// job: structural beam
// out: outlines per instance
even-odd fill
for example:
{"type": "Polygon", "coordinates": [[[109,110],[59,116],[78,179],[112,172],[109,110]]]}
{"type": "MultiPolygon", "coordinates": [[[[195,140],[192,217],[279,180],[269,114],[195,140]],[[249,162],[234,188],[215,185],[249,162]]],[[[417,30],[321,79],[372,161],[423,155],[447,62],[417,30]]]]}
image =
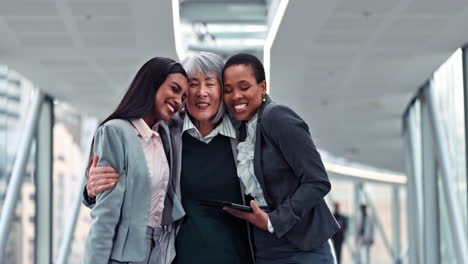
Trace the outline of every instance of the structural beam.
{"type": "Polygon", "coordinates": [[[47,97],[43,102],[37,130],[36,178],[35,182],[36,186],[36,201],[35,254],[35,264],[48,264],[52,263],[52,248],[53,226],[52,200],[53,194],[53,165],[53,100],[47,97]]]}
{"type": "Polygon", "coordinates": [[[397,186],[392,186],[392,226],[393,224],[392,233],[393,243],[394,255],[397,259],[396,263],[401,263],[400,259],[401,247],[401,218],[400,209],[401,211],[400,202],[400,196],[399,187],[397,186]]]}
{"type": "MultiPolygon", "coordinates": [[[[408,176],[407,189],[407,226],[418,226],[417,215],[417,204],[416,187],[415,174],[414,151],[413,147],[414,141],[414,129],[412,123],[414,116],[414,109],[409,112],[405,120],[405,129],[404,133],[405,145],[405,159],[406,171],[408,176]]],[[[418,263],[419,256],[418,241],[418,228],[408,228],[408,238],[409,242],[408,245],[409,263],[418,263]]]]}
{"type": "MultiPolygon", "coordinates": [[[[466,175],[466,181],[468,185],[468,46],[464,46],[462,50],[462,54],[463,58],[462,60],[463,66],[463,80],[464,88],[463,86],[464,92],[464,117],[465,125],[464,123],[465,133],[465,153],[463,153],[465,156],[466,175]]],[[[466,202],[467,208],[465,208],[468,217],[468,193],[466,197],[467,201],[466,202]]],[[[468,219],[465,219],[467,222],[464,224],[468,225],[468,219]]],[[[468,231],[467,233],[467,241],[468,239],[468,231]]]]}
{"type": "Polygon", "coordinates": [[[430,264],[436,264],[440,263],[440,259],[439,240],[440,242],[439,232],[440,228],[439,223],[438,189],[436,160],[434,151],[434,139],[431,127],[429,113],[428,105],[425,101],[421,104],[422,146],[422,157],[423,181],[421,182],[423,190],[423,223],[423,239],[422,243],[424,246],[425,263],[430,264]]]}
{"type": "MultiPolygon", "coordinates": [[[[360,205],[363,201],[362,196],[363,187],[363,183],[362,182],[358,182],[354,184],[353,197],[353,213],[354,217],[349,220],[351,220],[349,226],[352,227],[352,233],[356,238],[358,234],[356,233],[357,227],[356,217],[360,214],[360,205]]],[[[354,253],[353,258],[355,263],[359,263],[360,261],[360,250],[357,246],[354,251],[354,253]]]]}

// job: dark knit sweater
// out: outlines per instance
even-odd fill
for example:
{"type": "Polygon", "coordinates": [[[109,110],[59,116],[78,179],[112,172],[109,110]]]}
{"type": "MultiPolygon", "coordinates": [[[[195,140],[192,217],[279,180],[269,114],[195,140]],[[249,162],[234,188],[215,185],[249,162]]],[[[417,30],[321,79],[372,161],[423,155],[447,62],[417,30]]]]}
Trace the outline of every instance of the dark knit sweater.
{"type": "Polygon", "coordinates": [[[185,132],[183,138],[181,185],[182,204],[186,212],[186,216],[178,234],[176,238],[176,251],[177,257],[173,263],[180,264],[238,264],[251,263],[246,223],[232,216],[220,209],[208,207],[199,204],[199,200],[206,199],[226,200],[238,203],[242,203],[239,181],[229,138],[222,135],[217,136],[208,144],[199,141],[185,132]]]}

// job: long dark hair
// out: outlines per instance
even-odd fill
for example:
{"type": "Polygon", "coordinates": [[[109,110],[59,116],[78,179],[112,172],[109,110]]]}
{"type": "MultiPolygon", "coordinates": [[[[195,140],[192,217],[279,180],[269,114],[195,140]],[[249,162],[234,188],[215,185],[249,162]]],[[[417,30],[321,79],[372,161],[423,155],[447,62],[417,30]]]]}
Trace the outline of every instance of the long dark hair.
{"type": "Polygon", "coordinates": [[[123,119],[127,120],[144,117],[148,112],[154,109],[155,100],[154,99],[159,88],[169,74],[180,73],[188,78],[186,72],[180,64],[169,58],[155,57],[144,64],[140,69],[133,80],[129,88],[114,112],[107,117],[100,125],[102,125],[108,121],[114,119],[123,119]]]}
{"type": "MultiPolygon", "coordinates": [[[[155,57],[148,61],[140,68],[116,109],[106,118],[101,122],[100,126],[113,119],[122,119],[129,120],[138,118],[142,118],[150,111],[154,110],[155,98],[158,90],[169,74],[179,73],[184,75],[188,79],[186,72],[180,64],[171,59],[162,57],[155,57]]],[[[94,139],[92,140],[87,170],[88,171],[93,159],[93,151],[94,139]]]]}

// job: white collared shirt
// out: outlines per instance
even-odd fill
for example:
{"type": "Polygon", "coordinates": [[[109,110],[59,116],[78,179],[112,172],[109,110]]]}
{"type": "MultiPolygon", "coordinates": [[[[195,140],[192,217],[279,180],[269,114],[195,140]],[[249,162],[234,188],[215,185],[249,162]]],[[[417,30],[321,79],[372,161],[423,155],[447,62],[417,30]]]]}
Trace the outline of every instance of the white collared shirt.
{"type": "Polygon", "coordinates": [[[246,139],[244,141],[239,143],[237,147],[238,153],[237,159],[238,163],[237,167],[238,175],[245,188],[245,194],[252,196],[259,206],[267,206],[262,189],[255,175],[254,170],[254,160],[255,144],[256,134],[257,118],[257,114],[249,120],[246,125],[247,133],[246,139]]]}
{"type": "Polygon", "coordinates": [[[130,120],[135,129],[142,147],[149,171],[151,184],[150,188],[151,194],[150,213],[148,219],[148,226],[157,227],[161,225],[162,215],[167,188],[169,180],[169,167],[167,159],[161,139],[161,138],[158,132],[159,125],[157,124],[150,129],[150,128],[142,118],[130,120]]]}
{"type": "Polygon", "coordinates": [[[184,118],[184,121],[182,131],[182,135],[185,131],[194,138],[206,144],[209,144],[213,138],[220,134],[230,138],[236,138],[236,131],[228,117],[224,115],[221,123],[210,132],[207,136],[203,137],[191,120],[187,113],[184,118]]]}
{"type": "MultiPolygon", "coordinates": [[[[237,148],[238,152],[237,160],[238,160],[237,170],[238,172],[238,176],[245,188],[245,194],[250,195],[254,198],[255,202],[260,206],[267,206],[264,196],[263,192],[254,171],[254,158],[255,150],[256,130],[257,126],[258,114],[256,114],[246,123],[247,134],[246,139],[238,144],[237,148]]],[[[270,233],[274,233],[274,229],[268,217],[268,230],[270,233]]]]}
{"type": "MultiPolygon", "coordinates": [[[[233,126],[227,115],[224,115],[222,121],[214,130],[210,132],[207,136],[203,137],[191,120],[187,114],[184,118],[184,121],[182,130],[182,134],[187,131],[192,137],[204,143],[209,144],[211,140],[219,134],[232,138],[236,139],[236,131],[233,126]]],[[[258,196],[259,200],[263,200],[263,202],[260,202],[253,196],[256,202],[261,206],[267,205],[264,198],[263,193],[257,179],[256,178],[253,171],[253,157],[254,153],[256,129],[257,121],[257,114],[247,123],[248,129],[247,136],[249,139],[249,133],[252,142],[251,144],[247,144],[243,147],[251,149],[249,152],[251,155],[251,159],[250,163],[247,161],[243,162],[250,164],[242,166],[247,167],[251,166],[252,172],[250,175],[245,177],[250,177],[247,184],[243,180],[240,174],[239,163],[237,167],[238,172],[238,176],[245,188],[245,192],[247,195],[247,188],[254,188],[261,191],[261,196],[262,197],[258,196]],[[253,184],[251,180],[255,181],[257,185],[253,184]]],[[[268,220],[268,229],[270,233],[274,233],[274,229],[269,219],[268,220]]],[[[239,145],[243,143],[239,143],[237,148],[239,151],[239,145]]],[[[239,158],[240,150],[237,158],[239,162],[239,158]]]]}

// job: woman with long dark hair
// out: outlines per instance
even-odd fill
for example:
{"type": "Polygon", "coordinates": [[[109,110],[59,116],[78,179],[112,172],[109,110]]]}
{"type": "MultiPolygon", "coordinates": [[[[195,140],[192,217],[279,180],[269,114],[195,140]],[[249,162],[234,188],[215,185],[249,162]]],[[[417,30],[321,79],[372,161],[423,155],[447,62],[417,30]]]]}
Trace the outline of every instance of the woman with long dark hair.
{"type": "Polygon", "coordinates": [[[114,187],[96,196],[96,200],[91,212],[92,222],[86,244],[85,263],[170,263],[175,255],[175,233],[174,222],[182,218],[184,213],[180,202],[174,194],[174,190],[170,178],[170,169],[172,165],[172,154],[169,131],[165,123],[180,109],[185,98],[188,85],[187,75],[181,65],[170,59],[157,57],[146,62],[138,72],[116,110],[101,123],[94,137],[89,166],[93,163],[102,166],[112,166],[120,175],[120,180],[114,187]]]}

